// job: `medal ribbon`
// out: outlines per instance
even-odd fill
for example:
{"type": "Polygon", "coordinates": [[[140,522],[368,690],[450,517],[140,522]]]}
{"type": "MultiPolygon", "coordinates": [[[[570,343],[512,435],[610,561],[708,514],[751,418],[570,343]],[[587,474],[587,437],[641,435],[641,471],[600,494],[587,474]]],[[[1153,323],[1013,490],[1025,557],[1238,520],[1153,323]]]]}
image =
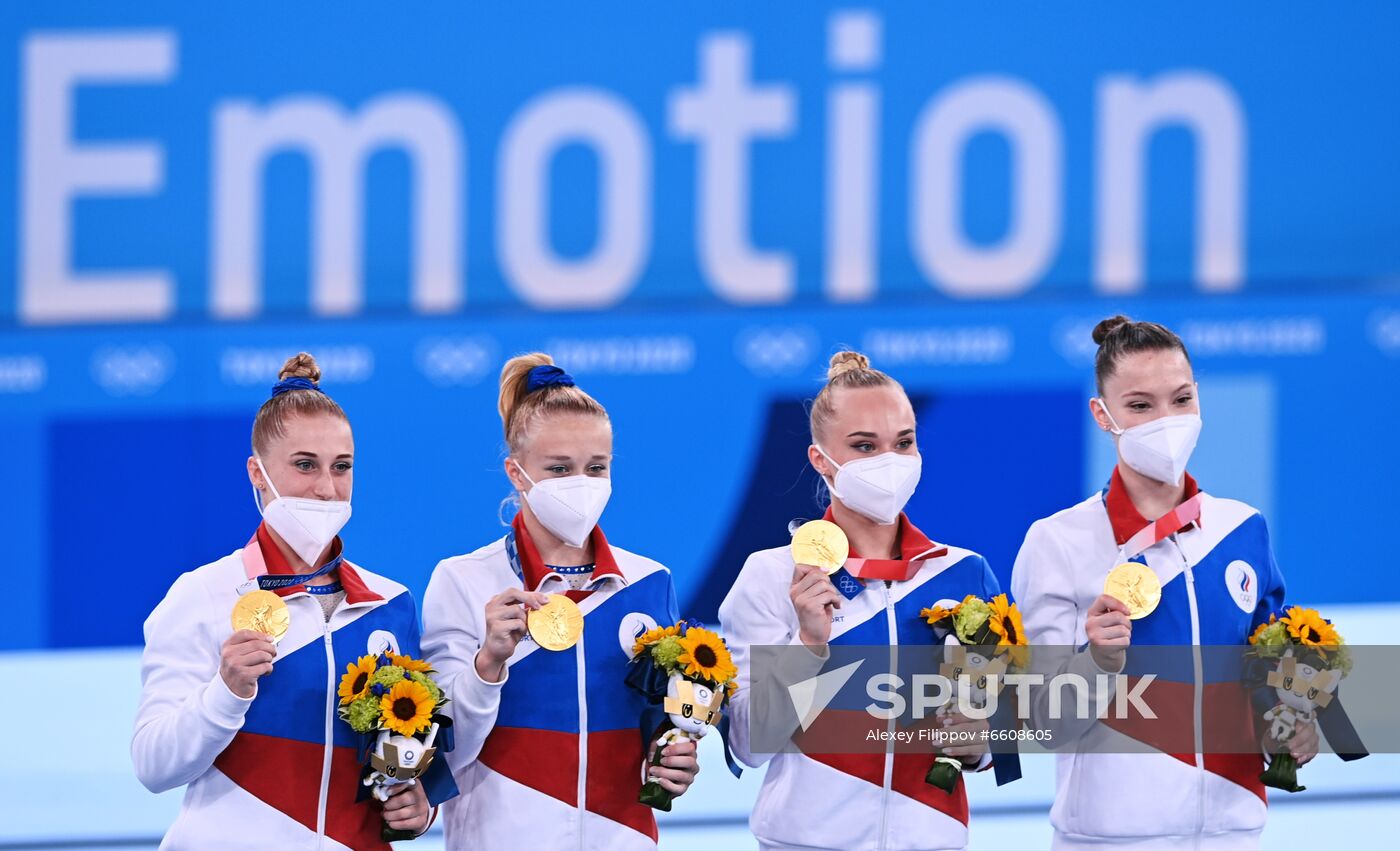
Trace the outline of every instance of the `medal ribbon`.
{"type": "Polygon", "coordinates": [[[899,559],[869,559],[857,557],[848,558],[842,567],[833,574],[831,578],[837,589],[848,599],[852,599],[864,589],[863,581],[873,580],[906,581],[916,575],[926,561],[944,556],[949,552],[945,546],[923,553],[916,559],[909,560],[899,559]]]}
{"type": "MultiPolygon", "coordinates": [[[[504,547],[508,562],[512,570],[523,585],[524,579],[523,568],[519,556],[514,529],[509,529],[504,539],[504,547]]],[[[590,565],[562,567],[545,565],[548,570],[561,575],[580,575],[593,571],[596,565],[591,563],[590,565]]]]}
{"type": "Polygon", "coordinates": [[[276,590],[304,584],[310,580],[324,575],[337,569],[343,561],[343,555],[335,558],[322,567],[311,573],[294,575],[268,574],[257,577],[257,587],[262,590],[276,590]]]}
{"type": "Polygon", "coordinates": [[[514,530],[509,529],[504,539],[504,546],[509,565],[515,574],[522,582],[524,581],[523,570],[518,554],[514,530]]]}
{"type": "Polygon", "coordinates": [[[1148,524],[1132,536],[1125,544],[1123,550],[1123,559],[1129,560],[1186,526],[1198,520],[1200,516],[1202,494],[1198,493],[1158,519],[1148,524]]]}

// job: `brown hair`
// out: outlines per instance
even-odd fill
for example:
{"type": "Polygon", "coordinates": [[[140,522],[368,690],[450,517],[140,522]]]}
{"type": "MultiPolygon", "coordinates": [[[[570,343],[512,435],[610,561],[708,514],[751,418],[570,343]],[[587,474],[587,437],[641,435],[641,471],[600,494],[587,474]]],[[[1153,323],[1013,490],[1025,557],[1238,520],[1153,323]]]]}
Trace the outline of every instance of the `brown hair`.
{"type": "Polygon", "coordinates": [[[835,415],[834,393],[835,389],[893,386],[903,391],[902,385],[884,372],[871,368],[868,357],[858,352],[846,350],[835,353],[830,359],[826,377],[826,383],[812,404],[810,415],[810,426],[812,438],[816,441],[818,433],[835,415]]]}
{"type": "Polygon", "coordinates": [[[508,451],[513,453],[519,450],[530,430],[541,417],[560,414],[580,414],[600,416],[607,420],[608,416],[604,407],[583,390],[574,385],[554,384],[530,391],[529,386],[530,372],[538,367],[555,365],[552,356],[537,352],[515,356],[506,362],[501,372],[498,408],[502,421],[508,451]]]}
{"type": "Polygon", "coordinates": [[[1093,341],[1099,346],[1095,361],[1096,382],[1099,394],[1103,393],[1104,382],[1114,374],[1119,360],[1126,355],[1138,352],[1160,350],[1179,350],[1190,365],[1190,357],[1184,344],[1178,335],[1161,324],[1145,321],[1134,321],[1121,314],[1104,319],[1095,326],[1092,333],[1093,341]]]}
{"type": "MultiPolygon", "coordinates": [[[[284,436],[288,422],[297,417],[327,415],[349,422],[342,408],[319,389],[294,388],[277,394],[263,403],[256,416],[252,432],[252,447],[255,454],[261,454],[271,441],[284,436]]],[[[302,351],[285,362],[278,376],[278,382],[291,378],[304,378],[315,384],[320,380],[321,372],[313,356],[302,351]]]]}

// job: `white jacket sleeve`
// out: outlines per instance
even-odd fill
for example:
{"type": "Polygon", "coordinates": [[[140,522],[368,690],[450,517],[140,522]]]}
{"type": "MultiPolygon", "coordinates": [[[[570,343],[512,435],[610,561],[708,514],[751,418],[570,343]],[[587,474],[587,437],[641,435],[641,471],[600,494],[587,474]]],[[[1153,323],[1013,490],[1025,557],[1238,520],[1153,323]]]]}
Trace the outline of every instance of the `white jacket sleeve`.
{"type": "Polygon", "coordinates": [[[495,724],[500,702],[501,690],[510,675],[508,665],[500,682],[490,683],[483,680],[476,671],[475,656],[480,647],[485,615],[485,598],[471,594],[462,570],[444,560],[435,568],[424,597],[422,652],[438,673],[438,681],[451,702],[446,708],[446,714],[453,719],[455,742],[453,758],[467,764],[476,760],[487,737],[495,724]]]}
{"type": "Polygon", "coordinates": [[[819,656],[804,646],[798,634],[797,618],[788,594],[792,571],[791,564],[776,563],[770,551],[750,555],[719,610],[721,628],[739,672],[739,688],[730,702],[730,744],[735,756],[746,765],[757,768],[773,756],[772,752],[754,752],[749,727],[755,718],[768,729],[782,719],[796,729],[798,721],[786,686],[818,674],[829,655],[829,649],[819,656]],[[767,645],[791,645],[794,650],[781,654],[782,671],[770,670],[755,678],[752,670],[753,648],[767,645]]]}
{"type": "Polygon", "coordinates": [[[219,674],[221,646],[226,635],[215,634],[207,617],[214,603],[193,573],[181,576],[145,622],[141,672],[142,689],[130,751],[138,779],[152,792],[161,792],[187,784],[206,772],[239,730],[252,700],[233,695],[219,674]]]}
{"type": "MultiPolygon", "coordinates": [[[[1046,683],[1062,673],[1077,674],[1090,686],[1091,704],[1095,707],[1112,698],[1117,686],[1117,676],[1100,668],[1086,648],[1086,639],[1080,616],[1080,601],[1075,597],[1076,579],[1073,560],[1042,520],[1031,526],[1014,564],[1011,579],[1012,595],[1022,613],[1023,626],[1031,646],[1031,671],[1043,675],[1046,683]],[[1099,674],[1109,674],[1107,691],[1097,689],[1099,674]]],[[[1049,719],[1050,689],[1046,686],[1031,688],[1031,721],[1037,728],[1051,730],[1054,738],[1041,744],[1047,748],[1056,749],[1078,739],[1096,724],[1095,718],[1077,719],[1072,712],[1062,712],[1059,719],[1049,719]]],[[[1065,689],[1063,706],[1072,707],[1075,702],[1065,689]]]]}

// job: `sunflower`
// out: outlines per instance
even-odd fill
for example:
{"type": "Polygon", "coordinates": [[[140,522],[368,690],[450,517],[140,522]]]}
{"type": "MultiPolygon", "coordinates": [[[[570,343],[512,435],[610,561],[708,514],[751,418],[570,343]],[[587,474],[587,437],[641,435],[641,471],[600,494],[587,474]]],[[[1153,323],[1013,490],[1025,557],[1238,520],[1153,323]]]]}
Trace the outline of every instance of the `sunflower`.
{"type": "Polygon", "coordinates": [[[727,682],[737,677],[737,669],[727,648],[718,635],[704,628],[691,627],[678,639],[682,650],[676,661],[686,675],[703,678],[717,684],[727,682]]]}
{"type": "Polygon", "coordinates": [[[391,665],[397,666],[402,668],[407,672],[433,673],[433,667],[426,661],[414,659],[408,655],[388,654],[391,665]]]}
{"type": "Polygon", "coordinates": [[[1319,647],[1324,652],[1341,644],[1341,639],[1335,628],[1315,610],[1295,606],[1288,609],[1287,614],[1283,620],[1287,627],[1290,637],[1298,644],[1310,647],[1319,647]]]}
{"type": "Polygon", "coordinates": [[[1028,643],[1023,627],[1021,615],[1017,606],[1009,602],[1006,593],[993,598],[990,602],[992,613],[988,620],[988,625],[991,632],[998,636],[997,647],[1010,647],[1013,661],[1019,665],[1025,662],[1025,651],[1016,648],[1026,647],[1028,643]]]}
{"type": "Polygon", "coordinates": [[[347,672],[342,678],[338,691],[341,705],[349,704],[366,693],[370,683],[370,679],[377,667],[377,656],[367,655],[359,658],[357,662],[347,664],[347,672]]]}
{"type": "Polygon", "coordinates": [[[663,627],[657,627],[647,631],[636,638],[632,651],[633,656],[640,654],[645,648],[668,636],[679,634],[679,624],[663,627]]]}
{"type": "Polygon", "coordinates": [[[935,625],[945,619],[956,615],[961,606],[960,603],[949,609],[935,603],[934,607],[921,609],[920,616],[924,618],[929,625],[935,625]]]}
{"type": "Polygon", "coordinates": [[[410,680],[404,680],[395,684],[380,700],[380,705],[382,724],[385,729],[407,736],[411,736],[429,727],[435,703],[428,689],[421,684],[410,680]]]}

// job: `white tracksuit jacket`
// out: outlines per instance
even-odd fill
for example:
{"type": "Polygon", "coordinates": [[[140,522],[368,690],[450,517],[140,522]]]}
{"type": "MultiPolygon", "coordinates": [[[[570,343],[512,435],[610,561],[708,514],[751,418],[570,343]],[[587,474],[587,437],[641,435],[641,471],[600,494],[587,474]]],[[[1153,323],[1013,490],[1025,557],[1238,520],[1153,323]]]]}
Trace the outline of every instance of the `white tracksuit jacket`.
{"type": "MultiPolygon", "coordinates": [[[[793,713],[786,690],[754,680],[750,665],[754,646],[801,645],[797,616],[788,595],[794,568],[789,545],[752,553],[719,610],[722,629],[740,672],[740,688],[731,702],[731,744],[738,759],[750,766],[769,764],[749,825],[764,848],[787,849],[960,849],[967,845],[968,803],[962,782],[950,795],[923,780],[934,759],[932,748],[922,753],[893,752],[812,754],[795,752],[755,753],[750,738],[750,720],[793,713]]],[[[918,612],[941,601],[959,602],[969,593],[988,599],[1001,591],[984,557],[968,550],[934,544],[902,515],[900,539],[903,559],[928,558],[917,574],[904,582],[870,581],[834,613],[830,647],[935,644],[933,631],[918,612]]],[[[781,674],[786,685],[820,673],[825,660],[805,651],[783,656],[796,667],[781,674]]]]}
{"type": "MultiPolygon", "coordinates": [[[[388,849],[380,837],[383,815],[378,803],[356,800],[359,787],[358,735],[337,714],[339,681],[348,664],[365,655],[389,651],[418,656],[418,619],[414,598],[402,585],[346,562],[338,572],[347,597],[327,623],[320,604],[299,586],[279,590],[291,614],[289,631],[282,637],[272,672],[259,680],[255,697],[245,700],[231,693],[219,674],[221,646],[233,632],[230,617],[241,584],[268,571],[257,536],[243,548],[179,577],[145,623],[141,698],[130,748],[138,779],[154,793],[187,785],[180,813],[161,844],[161,849],[325,849],[388,849]]],[[[432,802],[454,792],[449,776],[430,767],[440,783],[424,782],[432,802]]]]}
{"type": "Polygon", "coordinates": [[[644,762],[640,726],[645,699],[624,684],[633,641],[643,630],[677,621],[675,594],[669,571],[662,564],[609,545],[599,529],[594,530],[595,567],[586,594],[570,590],[563,577],[545,567],[518,517],[511,536],[437,564],[425,595],[423,647],[452,703],[457,748],[447,758],[462,794],[443,808],[448,849],[655,849],[657,842],[656,820],[650,807],[638,802],[644,762]],[[475,671],[474,660],[484,633],[485,602],[509,587],[575,596],[584,615],[583,635],[573,648],[558,652],[541,648],[526,635],[517,646],[501,683],[487,683],[475,671]],[[506,542],[513,539],[521,574],[515,573],[506,542]]]}
{"type": "MultiPolygon", "coordinates": [[[[1266,793],[1258,777],[1265,764],[1261,753],[1105,753],[1134,747],[1121,726],[1093,724],[1082,745],[1057,753],[1057,795],[1051,813],[1057,848],[1098,847],[1106,841],[1138,849],[1196,848],[1227,849],[1256,847],[1266,816],[1266,793]]],[[[1199,521],[1149,547],[1140,557],[1157,575],[1163,588],[1160,603],[1151,614],[1133,622],[1133,645],[1239,645],[1283,603],[1284,581],[1276,564],[1263,517],[1249,505],[1204,494],[1199,521]]],[[[1108,489],[1032,525],[1015,563],[1011,583],[1032,645],[1086,646],[1085,618],[1091,602],[1102,593],[1108,571],[1123,561],[1122,543],[1148,523],[1132,506],[1116,471],[1108,489]]],[[[1239,702],[1236,684],[1205,669],[1200,651],[1194,651],[1194,666],[1176,682],[1154,682],[1152,687],[1180,699],[1193,726],[1197,752],[1212,734],[1211,724],[1250,714],[1239,702]]],[[[1069,664],[1091,674],[1098,670],[1087,652],[1079,652],[1069,664]]],[[[1188,498],[1197,489],[1188,475],[1188,498]]]]}

